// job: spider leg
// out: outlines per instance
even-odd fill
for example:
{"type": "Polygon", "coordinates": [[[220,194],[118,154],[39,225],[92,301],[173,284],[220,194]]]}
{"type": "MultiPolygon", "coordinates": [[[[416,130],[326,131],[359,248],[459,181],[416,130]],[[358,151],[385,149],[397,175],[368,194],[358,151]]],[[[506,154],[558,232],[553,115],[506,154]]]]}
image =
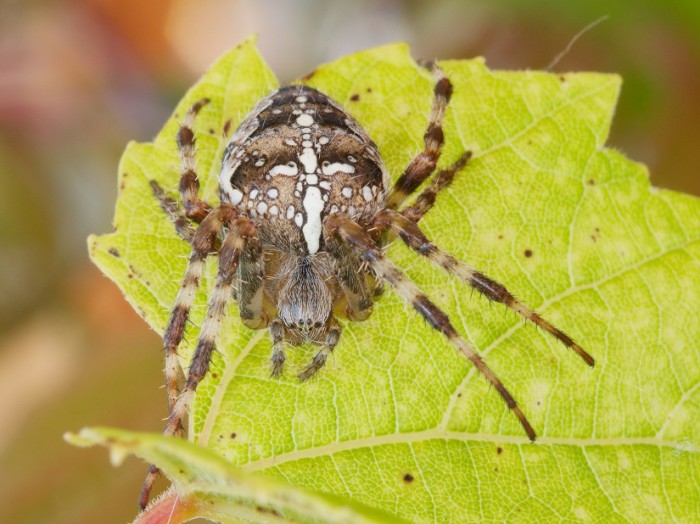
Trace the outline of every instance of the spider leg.
{"type": "Polygon", "coordinates": [[[256,238],[250,238],[241,254],[238,270],[238,280],[237,299],[239,307],[239,316],[244,325],[251,329],[259,329],[268,325],[269,319],[263,308],[264,273],[265,267],[261,242],[256,238]]]}
{"type": "Polygon", "coordinates": [[[180,208],[176,200],[169,196],[156,180],[150,180],[150,185],[155,196],[158,200],[161,208],[175,226],[176,231],[181,238],[189,243],[191,243],[196,230],[192,225],[185,214],[180,208]]]}
{"type": "Polygon", "coordinates": [[[169,410],[172,410],[180,394],[177,386],[180,368],[177,356],[177,350],[183,338],[190,311],[195,299],[195,295],[200,283],[206,258],[212,250],[225,222],[235,213],[230,206],[223,206],[214,209],[203,221],[192,237],[192,249],[183,281],[178,293],[172,313],[164,334],[164,343],[166,386],[169,410]]]}
{"type": "Polygon", "coordinates": [[[164,433],[168,435],[174,434],[181,425],[181,421],[187,413],[199,382],[206,376],[210,362],[227,304],[231,298],[239,260],[241,252],[244,248],[247,240],[255,235],[255,226],[250,220],[244,217],[236,217],[233,208],[228,208],[230,215],[223,220],[231,226],[223,241],[219,257],[219,269],[217,274],[215,286],[208,305],[207,314],[202,324],[196,348],[188,369],[187,377],[182,391],[171,411],[164,433]]]}
{"type": "Polygon", "coordinates": [[[439,249],[435,244],[431,243],[416,223],[396,211],[386,210],[379,213],[375,218],[378,228],[387,228],[397,235],[415,252],[427,258],[433,263],[464,282],[490,300],[504,304],[526,319],[548,332],[576,353],[590,366],[594,366],[594,359],[570,337],[518,300],[502,285],[451,255],[439,249]]]}
{"type": "Polygon", "coordinates": [[[269,327],[273,343],[273,348],[271,362],[271,376],[276,377],[280,376],[282,374],[286,358],[284,345],[285,331],[283,321],[276,319],[271,322],[269,327]]]}
{"type": "Polygon", "coordinates": [[[427,128],[424,134],[424,150],[414,157],[391,189],[387,198],[387,207],[394,210],[426,180],[435,169],[443,147],[444,135],[442,127],[444,115],[453,91],[453,87],[450,81],[437,66],[433,65],[432,70],[436,80],[431,111],[427,128]]]}
{"type": "Polygon", "coordinates": [[[336,214],[331,214],[324,223],[326,237],[330,238],[337,235],[364,261],[368,263],[377,275],[388,282],[400,297],[417,311],[432,328],[442,333],[454,347],[466,357],[498,392],[508,407],[515,414],[528,437],[531,441],[535,441],[536,435],[532,427],[513,397],[500,380],[486,363],[452,325],[447,315],[432,302],[407,276],[385,257],[370,235],[359,225],[346,217],[336,214]]]}
{"type": "MultiPolygon", "coordinates": [[[[192,243],[193,247],[188,266],[172,315],[164,336],[164,344],[166,356],[166,386],[168,394],[169,416],[164,435],[174,435],[183,431],[182,420],[187,413],[198,384],[207,373],[214,346],[226,305],[232,294],[233,284],[240,254],[247,238],[254,236],[255,232],[254,224],[244,217],[237,218],[235,210],[229,205],[221,205],[210,212],[195,233],[192,243]],[[197,345],[189,367],[183,390],[179,393],[177,383],[180,368],[177,359],[177,349],[183,337],[187,320],[203,270],[205,258],[212,248],[214,241],[225,225],[230,225],[230,229],[223,242],[219,256],[219,268],[213,293],[208,306],[207,315],[202,325],[197,345]]],[[[139,500],[140,508],[145,507],[155,478],[158,473],[157,467],[151,465],[143,486],[139,500]]]]}
{"type": "MultiPolygon", "coordinates": [[[[153,179],[149,183],[155,196],[158,200],[161,208],[173,224],[178,235],[185,241],[191,244],[196,230],[180,207],[177,201],[167,194],[160,184],[153,179]]],[[[221,241],[218,236],[213,243],[212,252],[219,252],[221,245],[221,241]]]]}
{"type": "Polygon", "coordinates": [[[195,145],[195,136],[192,129],[196,116],[203,106],[209,103],[209,98],[203,98],[196,102],[186,114],[177,136],[178,151],[181,159],[182,171],[179,186],[179,190],[187,218],[199,223],[206,217],[211,210],[211,206],[206,202],[200,199],[199,194],[200,186],[196,170],[195,145]]]}
{"type": "Polygon", "coordinates": [[[326,340],[323,347],[315,356],[311,363],[304,368],[297,376],[300,381],[305,382],[315,375],[325,364],[328,357],[332,352],[339,341],[342,330],[339,324],[333,319],[331,319],[331,323],[327,333],[326,340]]]}
{"type": "Polygon", "coordinates": [[[333,239],[326,244],[326,250],[335,258],[336,268],[336,276],[346,298],[347,302],[344,313],[351,321],[360,321],[365,320],[371,315],[373,302],[371,293],[368,289],[367,281],[364,272],[358,272],[357,269],[360,265],[360,259],[344,244],[333,239]]]}
{"type": "Polygon", "coordinates": [[[429,187],[423,190],[412,205],[406,207],[401,210],[401,214],[415,223],[419,222],[433,206],[436,200],[437,195],[451,184],[456,173],[460,171],[467,163],[472,155],[471,151],[467,151],[456,161],[448,168],[438,171],[434,176],[429,187]]]}

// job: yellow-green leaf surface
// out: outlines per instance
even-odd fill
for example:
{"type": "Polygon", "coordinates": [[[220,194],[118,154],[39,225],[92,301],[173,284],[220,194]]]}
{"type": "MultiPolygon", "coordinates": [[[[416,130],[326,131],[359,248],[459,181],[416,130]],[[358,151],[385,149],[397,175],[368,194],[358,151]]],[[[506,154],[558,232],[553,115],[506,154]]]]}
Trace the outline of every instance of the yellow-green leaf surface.
{"type": "MultiPolygon", "coordinates": [[[[700,515],[700,348],[700,262],[700,201],[689,196],[651,188],[645,168],[604,147],[621,81],[615,75],[490,71],[481,60],[439,62],[456,87],[445,123],[446,143],[440,165],[448,165],[467,149],[475,155],[421,225],[436,243],[499,281],[583,345],[597,360],[592,370],[566,348],[500,306],[492,305],[396,243],[387,253],[449,314],[458,329],[473,343],[516,398],[540,437],[533,445],[497,394],[452,347],[388,290],[367,322],[344,325],[344,335],[328,365],[315,380],[300,385],[294,373],[310,361],[317,347],[289,348],[286,375],[277,380],[269,377],[270,335],[243,327],[232,304],[209,377],[200,385],[190,424],[190,438],[247,471],[258,471],[316,491],[338,494],[417,522],[594,520],[600,522],[688,522],[700,515]]],[[[217,203],[217,175],[225,143],[221,131],[227,123],[234,129],[256,102],[278,84],[250,40],[222,57],[187,94],[152,144],[130,144],[121,160],[114,233],[89,239],[91,256],[158,333],[164,330],[186,263],[188,245],[178,238],[147,185],[153,178],[176,196],[180,169],[174,136],[188,106],[204,95],[212,100],[196,120],[198,170],[205,199],[217,203]]],[[[431,102],[431,76],[413,62],[405,45],[391,45],[358,53],[321,67],[303,81],[322,90],[346,107],[376,140],[393,178],[421,148],[431,102]]],[[[216,260],[211,259],[181,356],[185,365],[204,315],[207,291],[212,287],[216,260]]]]}

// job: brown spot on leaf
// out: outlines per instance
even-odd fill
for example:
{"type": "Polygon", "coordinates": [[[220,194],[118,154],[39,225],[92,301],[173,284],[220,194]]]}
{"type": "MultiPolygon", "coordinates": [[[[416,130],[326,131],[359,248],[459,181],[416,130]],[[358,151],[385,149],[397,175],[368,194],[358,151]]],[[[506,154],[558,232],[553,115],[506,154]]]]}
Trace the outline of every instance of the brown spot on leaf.
{"type": "Polygon", "coordinates": [[[109,254],[117,258],[121,257],[119,252],[116,248],[112,247],[108,249],[108,252],[109,254]]]}
{"type": "Polygon", "coordinates": [[[128,278],[131,279],[135,277],[142,278],[142,274],[138,271],[136,270],[134,266],[130,264],[128,267],[129,272],[128,273],[128,278]]]}
{"type": "Polygon", "coordinates": [[[273,515],[277,517],[281,517],[282,515],[274,509],[272,508],[266,508],[262,506],[256,506],[256,511],[260,513],[268,514],[273,515]]]}
{"type": "Polygon", "coordinates": [[[408,483],[412,483],[414,481],[414,477],[410,473],[406,473],[403,477],[404,482],[408,484],[408,483]]]}
{"type": "Polygon", "coordinates": [[[499,446],[496,449],[497,454],[499,455],[503,453],[503,448],[499,446]]]}
{"type": "Polygon", "coordinates": [[[360,97],[360,95],[356,93],[352,95],[351,94],[350,99],[351,101],[355,102],[359,101],[360,97]]]}
{"type": "Polygon", "coordinates": [[[524,256],[527,258],[529,258],[533,256],[533,251],[530,249],[526,249],[524,252],[524,256]]]}
{"type": "Polygon", "coordinates": [[[230,435],[231,440],[232,439],[235,439],[237,436],[238,435],[234,432],[233,431],[230,435]]]}

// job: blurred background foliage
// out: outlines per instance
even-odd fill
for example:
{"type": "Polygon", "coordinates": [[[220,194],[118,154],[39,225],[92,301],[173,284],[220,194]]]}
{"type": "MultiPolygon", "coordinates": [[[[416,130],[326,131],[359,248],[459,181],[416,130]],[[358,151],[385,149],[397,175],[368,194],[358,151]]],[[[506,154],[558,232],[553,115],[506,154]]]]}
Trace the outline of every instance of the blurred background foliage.
{"type": "Polygon", "coordinates": [[[554,0],[440,0],[436,1],[236,0],[0,0],[0,523],[124,522],[135,515],[137,491],[146,467],[135,460],[113,470],[102,451],[72,449],[61,440],[62,432],[86,425],[108,425],[159,432],[166,411],[159,340],[131,310],[114,286],[87,261],[86,235],[109,231],[116,194],[116,166],[127,140],[150,141],[186,89],[216,57],[251,33],[259,33],[261,50],[281,81],[292,80],[320,63],[363,48],[399,40],[409,41],[417,58],[464,58],[483,55],[492,69],[545,69],[573,43],[551,70],[620,72],[624,85],[609,144],[650,167],[653,185],[700,195],[700,149],[700,3],[694,0],[638,0],[561,2],[554,0]],[[606,18],[576,40],[580,30],[602,17],[606,18]]]}

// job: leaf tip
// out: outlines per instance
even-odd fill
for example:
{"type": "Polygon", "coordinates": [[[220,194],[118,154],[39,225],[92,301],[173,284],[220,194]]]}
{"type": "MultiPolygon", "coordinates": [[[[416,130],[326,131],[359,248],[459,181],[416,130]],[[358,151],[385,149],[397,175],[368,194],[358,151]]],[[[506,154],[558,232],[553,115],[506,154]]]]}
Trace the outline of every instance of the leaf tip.
{"type": "Polygon", "coordinates": [[[63,435],[63,440],[72,445],[78,447],[89,447],[95,445],[99,440],[96,433],[89,428],[82,428],[78,433],[70,432],[65,432],[63,435]]]}

